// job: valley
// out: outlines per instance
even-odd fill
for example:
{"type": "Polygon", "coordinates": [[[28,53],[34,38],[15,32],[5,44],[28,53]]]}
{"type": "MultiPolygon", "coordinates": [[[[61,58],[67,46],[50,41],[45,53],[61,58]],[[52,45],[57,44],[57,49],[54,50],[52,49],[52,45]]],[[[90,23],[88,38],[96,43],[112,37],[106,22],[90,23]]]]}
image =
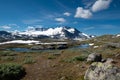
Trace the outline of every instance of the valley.
{"type": "Polygon", "coordinates": [[[120,0],[0,0],[0,80],[120,80],[120,0]]]}
{"type": "Polygon", "coordinates": [[[97,53],[102,54],[102,55],[104,59],[111,58],[113,59],[115,63],[112,64],[120,68],[120,61],[119,63],[120,57],[120,37],[115,35],[104,35],[99,37],[88,39],[89,40],[78,41],[66,40],[63,42],[62,40],[61,42],[57,39],[55,40],[54,38],[54,42],[50,42],[53,40],[51,39],[46,41],[45,39],[38,42],[36,41],[32,41],[33,43],[30,42],[28,43],[23,40],[21,40],[22,43],[19,42],[21,41],[14,41],[8,42],[10,43],[0,45],[0,63],[16,63],[21,65],[25,68],[26,74],[21,80],[84,80],[84,76],[86,71],[90,65],[91,64],[87,62],[87,58],[89,54],[93,53],[97,53]],[[33,51],[24,51],[24,49],[30,49],[33,47],[37,47],[38,48],[33,51]],[[64,45],[63,44],[67,46],[67,48],[58,49],[57,47],[60,45],[64,45]],[[50,45],[54,46],[54,49],[47,49],[42,48],[43,46],[46,47],[50,46],[50,45]],[[14,50],[12,49],[17,48],[14,50]],[[24,41],[24,43],[22,42],[23,41],[24,41]],[[117,46],[116,44],[117,42],[117,46]],[[38,47],[39,45],[39,49],[38,47]],[[60,44],[57,44],[58,43],[60,44]],[[18,49],[20,50],[17,50],[18,49]]]}

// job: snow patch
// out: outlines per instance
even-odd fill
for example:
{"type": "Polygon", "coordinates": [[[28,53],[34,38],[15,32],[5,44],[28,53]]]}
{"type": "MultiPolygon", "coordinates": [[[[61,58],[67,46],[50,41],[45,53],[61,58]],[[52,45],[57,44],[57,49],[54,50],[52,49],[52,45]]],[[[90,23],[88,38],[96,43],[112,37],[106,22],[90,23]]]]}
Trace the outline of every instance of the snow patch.
{"type": "Polygon", "coordinates": [[[0,45],[9,44],[17,43],[18,44],[30,44],[41,43],[39,41],[29,40],[26,41],[22,40],[14,40],[12,41],[4,42],[0,43],[0,45]]]}
{"type": "Polygon", "coordinates": [[[95,46],[92,48],[98,48],[100,46],[95,46]]]}
{"type": "Polygon", "coordinates": [[[115,37],[120,37],[120,34],[119,34],[115,37]]]}
{"type": "Polygon", "coordinates": [[[81,34],[85,36],[88,38],[90,38],[90,36],[84,33],[81,34]]]}
{"type": "Polygon", "coordinates": [[[89,43],[89,46],[93,46],[95,44],[93,43],[89,43]]]}

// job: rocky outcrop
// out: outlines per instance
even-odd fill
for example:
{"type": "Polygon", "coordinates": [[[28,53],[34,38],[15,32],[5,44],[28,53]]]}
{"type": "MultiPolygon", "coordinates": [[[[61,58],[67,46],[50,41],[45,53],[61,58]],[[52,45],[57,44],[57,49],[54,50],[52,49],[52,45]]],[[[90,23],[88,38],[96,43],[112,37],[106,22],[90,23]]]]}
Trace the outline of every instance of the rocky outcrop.
{"type": "Polygon", "coordinates": [[[102,55],[101,54],[93,53],[89,55],[88,54],[87,62],[100,62],[102,59],[102,55]]]}
{"type": "Polygon", "coordinates": [[[120,80],[120,68],[116,67],[112,64],[112,63],[116,62],[111,58],[103,59],[101,54],[91,53],[93,54],[88,55],[87,62],[93,62],[87,70],[84,77],[85,80],[120,80]]]}
{"type": "Polygon", "coordinates": [[[84,79],[87,80],[120,80],[120,68],[118,68],[109,63],[109,60],[108,62],[106,61],[105,63],[99,62],[93,62],[88,69],[85,74],[84,79]]]}

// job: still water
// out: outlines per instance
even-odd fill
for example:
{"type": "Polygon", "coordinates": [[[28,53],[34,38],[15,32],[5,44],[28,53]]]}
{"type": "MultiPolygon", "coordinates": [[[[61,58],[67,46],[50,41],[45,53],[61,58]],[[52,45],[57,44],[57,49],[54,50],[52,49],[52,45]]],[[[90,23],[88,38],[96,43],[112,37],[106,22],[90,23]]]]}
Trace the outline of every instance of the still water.
{"type": "MultiPolygon", "coordinates": [[[[42,50],[34,50],[27,48],[10,48],[6,50],[9,50],[17,52],[40,52],[42,50]]],[[[78,46],[75,46],[67,49],[82,49],[89,48],[89,44],[82,44],[78,46]]]]}

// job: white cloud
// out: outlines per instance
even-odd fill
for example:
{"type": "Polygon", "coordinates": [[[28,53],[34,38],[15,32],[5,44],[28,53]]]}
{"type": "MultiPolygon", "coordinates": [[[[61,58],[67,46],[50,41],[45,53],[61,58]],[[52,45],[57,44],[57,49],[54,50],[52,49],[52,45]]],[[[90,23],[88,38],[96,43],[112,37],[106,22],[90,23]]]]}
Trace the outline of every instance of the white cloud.
{"type": "Polygon", "coordinates": [[[82,7],[78,7],[76,11],[76,13],[74,17],[77,18],[83,18],[87,19],[91,17],[92,15],[92,14],[89,9],[83,9],[82,7]]]}
{"type": "Polygon", "coordinates": [[[0,26],[1,28],[6,29],[11,29],[11,27],[6,25],[2,25],[4,26],[0,26]]]}
{"type": "Polygon", "coordinates": [[[111,0],[97,0],[93,5],[92,7],[92,11],[95,12],[96,12],[107,9],[108,7],[109,9],[110,3],[113,1],[111,0]]]}
{"type": "Polygon", "coordinates": [[[34,30],[36,28],[42,28],[44,26],[40,25],[32,25],[34,26],[29,26],[28,25],[27,30],[34,30]]]}
{"type": "Polygon", "coordinates": [[[12,27],[17,28],[21,27],[16,24],[8,24],[8,27],[9,25],[12,29],[12,27]]]}
{"type": "Polygon", "coordinates": [[[61,23],[63,23],[67,21],[63,18],[55,18],[55,21],[57,21],[61,23]]]}
{"type": "Polygon", "coordinates": [[[75,16],[73,17],[78,18],[82,18],[87,19],[91,17],[95,12],[101,11],[109,8],[110,4],[111,4],[112,0],[90,0],[92,1],[88,0],[82,0],[82,1],[85,6],[83,7],[78,7],[76,10],[75,16]],[[86,10],[86,8],[87,8],[87,9],[86,10]]]}
{"type": "Polygon", "coordinates": [[[70,14],[72,13],[66,12],[64,13],[63,14],[63,15],[68,16],[72,15],[70,14]]]}
{"type": "Polygon", "coordinates": [[[6,24],[8,25],[4,25],[0,26],[0,28],[8,30],[14,28],[18,28],[20,27],[16,24],[6,24]]]}
{"type": "Polygon", "coordinates": [[[81,0],[85,8],[89,8],[93,5],[96,0],[81,0]]]}

